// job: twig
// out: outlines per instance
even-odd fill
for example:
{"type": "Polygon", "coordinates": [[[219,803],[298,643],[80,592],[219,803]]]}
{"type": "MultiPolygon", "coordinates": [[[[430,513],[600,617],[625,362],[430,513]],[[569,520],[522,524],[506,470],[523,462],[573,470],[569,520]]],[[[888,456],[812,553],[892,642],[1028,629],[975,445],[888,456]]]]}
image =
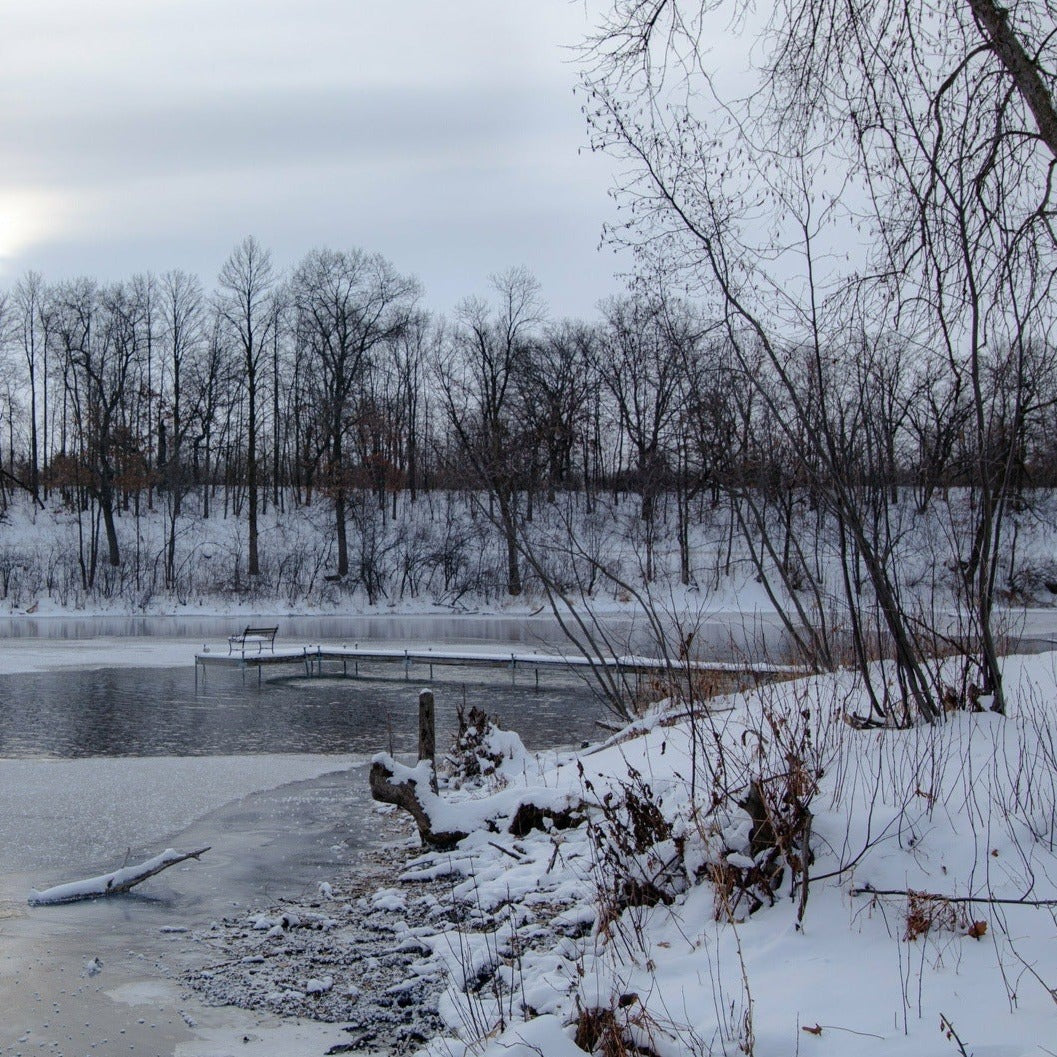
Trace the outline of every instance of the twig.
{"type": "Polygon", "coordinates": [[[961,1038],[959,1037],[950,1020],[944,1014],[940,1013],[940,1028],[947,1039],[953,1041],[962,1057],[970,1057],[961,1038]]]}
{"type": "Polygon", "coordinates": [[[553,845],[553,851],[551,856],[545,873],[549,874],[554,867],[559,853],[560,845],[558,840],[552,837],[553,845]]]}
{"type": "Polygon", "coordinates": [[[515,853],[505,848],[493,841],[488,841],[488,844],[502,853],[509,856],[519,863],[523,861],[523,858],[515,853]]]}
{"type": "Polygon", "coordinates": [[[886,1037],[872,1033],[860,1031],[837,1025],[823,1024],[816,1023],[814,1026],[803,1026],[800,1030],[813,1034],[821,1034],[822,1030],[839,1031],[862,1037],[867,1037],[879,1040],[884,1042],[886,1037]]]}
{"type": "Polygon", "coordinates": [[[896,896],[954,903],[970,903],[1040,907],[1057,907],[1057,899],[1045,899],[1037,900],[1021,898],[1010,898],[955,896],[909,890],[880,890],[868,885],[851,889],[851,895],[896,896]]]}

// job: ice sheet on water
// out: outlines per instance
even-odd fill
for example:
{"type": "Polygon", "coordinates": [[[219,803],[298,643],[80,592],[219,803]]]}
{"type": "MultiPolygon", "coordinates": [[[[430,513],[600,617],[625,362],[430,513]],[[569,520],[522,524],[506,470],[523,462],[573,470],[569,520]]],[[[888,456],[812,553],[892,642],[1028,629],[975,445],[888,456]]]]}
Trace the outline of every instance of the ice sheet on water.
{"type": "Polygon", "coordinates": [[[0,759],[0,860],[10,872],[44,871],[69,863],[82,866],[150,844],[162,842],[205,814],[253,792],[347,768],[358,762],[355,757],[308,755],[234,757],[50,759],[0,759]]]}

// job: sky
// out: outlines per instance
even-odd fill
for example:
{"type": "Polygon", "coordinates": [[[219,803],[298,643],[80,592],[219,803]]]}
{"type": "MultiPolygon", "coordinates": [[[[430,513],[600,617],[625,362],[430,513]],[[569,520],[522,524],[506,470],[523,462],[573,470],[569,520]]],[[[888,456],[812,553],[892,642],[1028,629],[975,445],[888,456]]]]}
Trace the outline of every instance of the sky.
{"type": "Polygon", "coordinates": [[[487,293],[489,276],[518,265],[535,273],[554,315],[591,316],[599,299],[619,290],[627,260],[599,244],[603,224],[616,218],[608,191],[616,178],[613,161],[587,151],[573,46],[591,30],[600,2],[580,0],[105,0],[6,0],[0,53],[0,286],[35,268],[51,280],[84,274],[105,280],[179,267],[199,274],[209,286],[231,248],[246,235],[255,234],[284,269],[317,245],[378,251],[423,282],[425,304],[447,313],[465,295],[487,293]]]}

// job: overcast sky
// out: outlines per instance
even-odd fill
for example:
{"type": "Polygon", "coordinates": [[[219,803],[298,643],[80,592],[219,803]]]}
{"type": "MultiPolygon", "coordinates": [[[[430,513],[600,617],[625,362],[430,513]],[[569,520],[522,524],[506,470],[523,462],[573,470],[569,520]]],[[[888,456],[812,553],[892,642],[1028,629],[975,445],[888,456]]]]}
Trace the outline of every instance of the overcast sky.
{"type": "Polygon", "coordinates": [[[85,273],[104,279],[180,267],[197,272],[208,285],[234,243],[254,233],[285,267],[316,245],[377,250],[424,282],[427,304],[446,312],[466,294],[486,292],[488,274],[523,264],[537,275],[555,314],[591,315],[598,299],[618,289],[618,258],[598,245],[602,222],[613,219],[611,162],[585,151],[586,130],[573,89],[578,69],[569,48],[592,27],[582,0],[72,0],[8,0],[4,5],[0,113],[0,278],[5,284],[31,267],[50,279],[85,273]]]}

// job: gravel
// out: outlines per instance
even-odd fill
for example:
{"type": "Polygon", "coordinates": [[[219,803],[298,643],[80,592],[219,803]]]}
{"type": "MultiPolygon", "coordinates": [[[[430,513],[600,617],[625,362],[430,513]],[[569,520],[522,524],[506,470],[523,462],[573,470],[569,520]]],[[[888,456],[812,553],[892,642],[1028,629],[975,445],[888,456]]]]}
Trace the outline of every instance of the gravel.
{"type": "Polygon", "coordinates": [[[415,884],[413,891],[388,888],[408,857],[408,842],[364,855],[348,879],[321,885],[319,895],[212,923],[208,928],[195,933],[195,939],[216,951],[217,959],[186,974],[185,980],[208,1004],[225,1004],[292,1017],[304,1017],[346,1025],[350,1045],[332,1048],[332,1054],[364,1050],[397,1056],[416,1050],[442,1028],[436,1004],[446,985],[445,971],[424,940],[450,926],[452,910],[443,898],[446,884],[415,884]]]}

